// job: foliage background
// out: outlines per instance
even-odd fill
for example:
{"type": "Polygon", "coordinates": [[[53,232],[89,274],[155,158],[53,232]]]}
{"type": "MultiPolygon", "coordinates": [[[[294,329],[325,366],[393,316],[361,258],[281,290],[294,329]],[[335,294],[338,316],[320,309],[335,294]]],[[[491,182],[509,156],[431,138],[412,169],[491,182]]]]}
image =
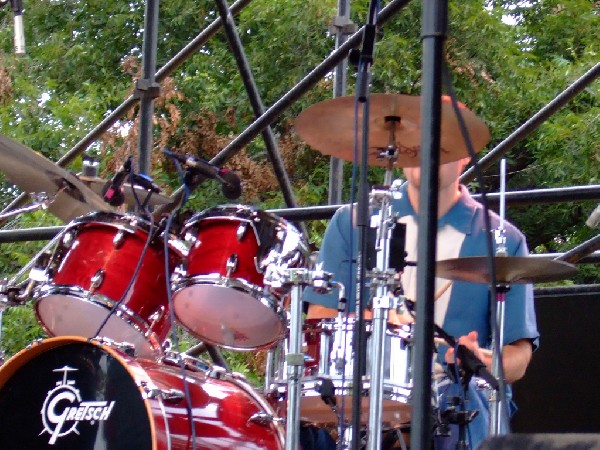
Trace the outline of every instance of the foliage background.
{"type": "MultiPolygon", "coordinates": [[[[140,71],[145,2],[138,0],[26,0],[24,17],[28,56],[16,59],[12,51],[12,14],[8,8],[0,9],[0,132],[56,161],[130,94],[140,71]]],[[[542,0],[525,2],[518,0],[465,0],[449,3],[449,27],[446,56],[458,97],[489,124],[492,134],[491,149],[600,60],[600,2],[588,0],[542,0]]],[[[174,169],[159,151],[162,147],[210,158],[252,122],[253,116],[244,87],[223,33],[219,33],[164,82],[155,106],[152,176],[169,194],[181,184],[174,169]]],[[[337,13],[336,0],[255,0],[235,18],[264,105],[270,106],[326,57],[335,46],[327,25],[337,13]]],[[[508,190],[517,190],[598,184],[600,155],[600,93],[597,80],[508,154],[508,190]]],[[[373,72],[372,92],[394,92],[419,95],[421,88],[420,2],[414,2],[379,30],[373,72]]],[[[332,77],[328,75],[272,124],[300,206],[327,203],[328,159],[303,144],[293,130],[293,118],[307,106],[332,97],[332,77]]],[[[575,202],[510,208],[507,217],[525,231],[531,249],[537,252],[563,252],[595,235],[583,224],[596,202],[575,202]]],[[[165,0],[160,2],[157,65],[162,66],[219,15],[212,1],[165,0]]],[[[241,175],[245,188],[242,203],[270,209],[285,206],[261,138],[257,138],[226,164],[241,175]]],[[[86,151],[100,160],[102,176],[109,178],[129,154],[137,155],[137,108],[86,151]]],[[[5,314],[3,348],[11,355],[36,336],[43,336],[28,306],[11,309],[5,314]]],[[[8,278],[31,259],[43,242],[1,244],[0,271],[8,278]]],[[[195,191],[187,206],[194,212],[226,202],[215,185],[206,184],[195,191]]],[[[6,229],[60,224],[59,220],[45,213],[32,213],[3,224],[6,229]]],[[[597,266],[581,266],[574,283],[593,283],[599,278],[597,266]]],[[[352,19],[358,24],[364,23],[368,2],[352,2],[352,19]]],[[[316,221],[308,224],[312,242],[319,244],[326,222],[316,221]]],[[[19,191],[4,182],[0,188],[0,202],[6,206],[19,191]]],[[[499,184],[497,166],[486,172],[485,189],[495,191],[499,184]]],[[[349,198],[351,166],[347,163],[344,198],[349,198]]],[[[348,94],[353,93],[355,70],[348,68],[348,94]]],[[[239,359],[252,372],[254,359],[239,359]]],[[[374,169],[369,178],[380,181],[381,171],[374,169]]],[[[67,169],[80,171],[79,159],[67,169]]]]}

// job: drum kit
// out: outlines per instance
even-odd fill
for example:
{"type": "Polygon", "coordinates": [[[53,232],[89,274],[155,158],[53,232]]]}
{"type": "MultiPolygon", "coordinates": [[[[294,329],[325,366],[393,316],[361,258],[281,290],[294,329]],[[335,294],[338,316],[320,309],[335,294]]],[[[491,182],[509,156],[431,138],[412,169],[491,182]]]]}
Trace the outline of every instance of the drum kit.
{"type": "MultiPolygon", "coordinates": [[[[8,180],[27,192],[44,193],[36,208],[46,208],[68,224],[20,273],[0,286],[1,307],[22,306],[32,298],[36,317],[49,337],[32,343],[0,367],[0,448],[111,449],[298,449],[300,427],[336,428],[351,416],[353,319],[342,316],[345,288],[334,281],[334,275],[311,267],[308,242],[294,226],[282,218],[250,206],[235,204],[217,206],[192,215],[176,230],[170,230],[170,220],[151,214],[118,212],[99,196],[106,184],[94,175],[74,176],[31,149],[0,136],[0,167],[8,180]],[[242,351],[268,350],[264,388],[253,387],[242,375],[198,357],[198,353],[177,351],[169,336],[177,324],[209,348],[242,351]],[[340,313],[336,319],[302,319],[302,290],[308,288],[327,293],[336,287],[340,293],[340,313]]],[[[387,325],[387,310],[395,309],[402,298],[389,302],[388,291],[399,286],[396,269],[379,260],[371,280],[377,287],[373,320],[367,324],[369,356],[363,410],[370,413],[362,425],[367,429],[376,417],[381,430],[398,429],[410,425],[412,377],[412,325],[387,325]]],[[[386,186],[392,185],[390,168],[418,165],[419,106],[414,97],[386,94],[372,96],[372,145],[379,153],[370,152],[370,164],[387,166],[386,186]],[[400,151],[389,155],[390,140],[400,151]]],[[[297,131],[304,140],[326,154],[352,161],[352,102],[336,99],[310,107],[297,120],[297,131]]],[[[498,278],[507,283],[565,278],[573,272],[571,266],[510,257],[500,266],[498,278]]],[[[450,278],[486,283],[488,275],[476,258],[439,262],[438,271],[450,278]]],[[[443,154],[446,161],[458,160],[464,154],[448,104],[444,110],[443,154]]],[[[148,193],[145,203],[150,209],[169,204],[170,198],[131,183],[124,185],[126,205],[135,207],[137,198],[148,193]]],[[[487,127],[465,107],[467,125],[479,149],[488,141],[487,127]]],[[[393,187],[371,195],[379,201],[380,221],[384,245],[393,187]]],[[[337,444],[342,449],[347,443],[341,434],[337,444]]]]}

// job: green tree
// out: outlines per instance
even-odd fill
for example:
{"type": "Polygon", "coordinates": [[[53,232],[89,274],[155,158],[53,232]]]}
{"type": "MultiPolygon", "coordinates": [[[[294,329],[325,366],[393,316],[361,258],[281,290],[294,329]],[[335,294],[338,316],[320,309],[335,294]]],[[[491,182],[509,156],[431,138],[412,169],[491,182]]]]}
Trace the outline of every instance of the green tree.
{"type": "MultiPolygon", "coordinates": [[[[24,6],[28,56],[16,59],[12,52],[12,14],[7,7],[0,11],[0,134],[9,136],[56,161],[132,93],[134,82],[140,75],[145,2],[108,0],[64,1],[28,0],[24,6]]],[[[600,15],[598,3],[587,0],[551,0],[524,2],[514,0],[466,1],[449,3],[449,26],[445,56],[458,97],[489,124],[492,135],[491,149],[599,61],[600,49],[600,15]]],[[[223,33],[219,33],[164,81],[160,97],[156,101],[152,175],[169,193],[181,184],[172,164],[164,159],[159,150],[164,147],[211,158],[252,122],[253,115],[231,51],[223,33]]],[[[289,0],[274,2],[255,0],[236,17],[242,42],[264,103],[269,106],[292,87],[334,49],[334,39],[327,27],[336,13],[337,2],[330,0],[289,0]]],[[[508,190],[543,188],[597,183],[600,154],[600,90],[596,81],[509,153],[508,190]]],[[[395,92],[419,95],[421,88],[421,2],[412,2],[381,29],[377,37],[372,92],[395,92]]],[[[332,76],[326,76],[272,124],[300,206],[327,203],[328,159],[301,142],[293,130],[293,118],[307,106],[331,98],[332,76]]],[[[594,233],[583,225],[594,204],[584,202],[509,209],[508,218],[524,229],[531,247],[542,251],[563,251],[588,239],[594,233]]],[[[160,68],[219,15],[213,1],[163,0],[160,4],[157,59],[160,68]]],[[[283,199],[259,136],[227,164],[241,174],[246,188],[241,202],[264,208],[284,207],[283,199]]],[[[101,174],[107,178],[137,146],[137,108],[87,151],[101,159],[101,174]]],[[[0,265],[8,278],[39,249],[39,243],[4,244],[0,265]]],[[[227,202],[209,182],[195,191],[187,206],[192,212],[227,202]]],[[[10,221],[10,228],[57,224],[58,220],[42,212],[10,221]]],[[[11,354],[24,344],[7,336],[27,335],[7,313],[5,346],[11,354]]],[[[0,198],[5,205],[15,198],[18,190],[4,182],[0,188],[0,198]]],[[[486,173],[483,186],[492,191],[499,186],[496,166],[486,173]]],[[[352,18],[358,25],[365,22],[366,4],[352,4],[352,18]]],[[[310,223],[311,239],[319,243],[326,222],[310,223]]],[[[585,269],[575,281],[587,282],[599,276],[596,267],[585,269]]],[[[346,164],[345,198],[349,198],[351,166],[346,164]]],[[[349,93],[353,92],[356,71],[352,66],[348,71],[349,93]]],[[[372,170],[372,180],[381,181],[381,170],[372,170]]],[[[73,172],[80,170],[79,159],[67,168],[73,172]]],[[[34,318],[27,327],[34,330],[34,318]]]]}

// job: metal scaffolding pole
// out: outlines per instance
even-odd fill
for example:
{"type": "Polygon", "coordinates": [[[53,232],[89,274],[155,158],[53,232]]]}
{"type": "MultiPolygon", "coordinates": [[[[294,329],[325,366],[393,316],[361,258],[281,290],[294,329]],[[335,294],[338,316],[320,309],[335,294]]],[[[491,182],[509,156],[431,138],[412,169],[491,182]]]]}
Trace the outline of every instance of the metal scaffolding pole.
{"type": "MultiPolygon", "coordinates": [[[[338,15],[334,20],[332,28],[334,30],[336,38],[335,48],[338,49],[346,42],[349,32],[354,32],[355,25],[350,19],[350,0],[338,0],[338,15]]],[[[343,160],[331,156],[330,160],[329,183],[328,204],[339,204],[342,200],[343,176],[343,160]]],[[[333,98],[345,96],[347,91],[347,81],[348,59],[346,58],[336,66],[334,73],[334,77],[333,98]]]]}
{"type": "MultiPolygon", "coordinates": [[[[133,94],[123,102],[71,149],[56,162],[59,167],[65,167],[72,162],[119,119],[135,106],[139,98],[133,94]]],[[[222,20],[218,18],[210,24],[193,40],[180,51],[158,71],[156,72],[155,79],[159,83],[181,65],[213,36],[218,32],[222,25],[222,20]]],[[[22,206],[27,201],[28,197],[27,193],[22,193],[1,211],[3,213],[22,206]]],[[[233,14],[237,14],[252,1],[250,0],[239,0],[232,5],[230,9],[233,14]]]]}
{"type": "MultiPolygon", "coordinates": [[[[600,75],[600,62],[591,69],[567,88],[548,104],[541,109],[514,132],[478,161],[479,166],[483,172],[501,158],[519,142],[529,135],[547,119],[556,112],[592,82],[600,75]]],[[[466,183],[475,179],[475,169],[472,167],[464,172],[460,179],[462,183],[466,183]]]]}

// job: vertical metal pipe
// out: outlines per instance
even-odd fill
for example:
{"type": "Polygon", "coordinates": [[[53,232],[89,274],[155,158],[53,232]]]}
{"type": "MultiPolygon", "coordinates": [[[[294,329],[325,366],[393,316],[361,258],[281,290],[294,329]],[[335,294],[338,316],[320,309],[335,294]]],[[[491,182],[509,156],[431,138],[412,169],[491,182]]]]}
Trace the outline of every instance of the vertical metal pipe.
{"type": "MultiPolygon", "coordinates": [[[[343,160],[331,156],[330,162],[328,204],[338,204],[342,202],[343,172],[343,160]]],[[[345,27],[350,22],[350,0],[338,0],[338,15],[337,19],[340,23],[336,23],[336,39],[335,48],[338,49],[346,42],[348,33],[345,27]]],[[[347,78],[348,60],[346,58],[337,65],[334,71],[334,83],[333,98],[346,95],[347,87],[347,78]]]]}
{"type": "Polygon", "coordinates": [[[138,82],[138,90],[140,97],[139,145],[139,172],[143,174],[149,174],[151,169],[151,158],[153,130],[152,121],[154,109],[154,100],[152,94],[155,85],[155,81],[157,42],[157,34],[159,7],[159,0],[147,0],[145,10],[144,34],[142,60],[142,73],[141,78],[138,82]]]}
{"type": "Polygon", "coordinates": [[[302,329],[303,325],[301,292],[303,288],[298,284],[294,284],[291,290],[291,306],[290,331],[288,355],[286,355],[288,378],[288,398],[286,428],[286,435],[285,450],[298,450],[299,444],[300,406],[301,392],[301,386],[300,381],[304,364],[304,356],[302,352],[302,329]]]}
{"type": "Polygon", "coordinates": [[[441,93],[442,80],[443,46],[447,23],[447,0],[424,0],[422,33],[423,47],[423,68],[421,151],[421,184],[419,192],[419,225],[417,258],[419,265],[417,270],[416,301],[415,347],[413,413],[411,429],[411,447],[418,449],[429,448],[431,443],[432,417],[431,399],[434,322],[435,266],[435,257],[437,237],[437,218],[439,181],[438,176],[440,157],[441,93]]]}

